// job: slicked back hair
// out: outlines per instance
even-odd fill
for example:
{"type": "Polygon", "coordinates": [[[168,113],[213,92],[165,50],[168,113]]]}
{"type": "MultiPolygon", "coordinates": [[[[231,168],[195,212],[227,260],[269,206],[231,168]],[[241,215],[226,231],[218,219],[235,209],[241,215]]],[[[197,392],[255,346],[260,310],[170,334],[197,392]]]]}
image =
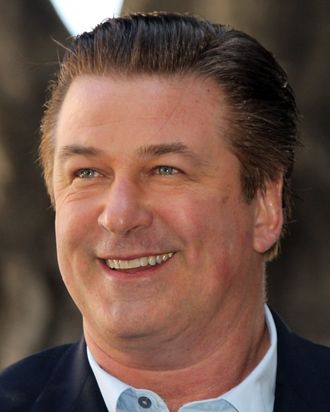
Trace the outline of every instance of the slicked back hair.
{"type": "MultiPolygon", "coordinates": [[[[95,75],[102,76],[113,75],[127,77],[142,75],[159,76],[190,75],[213,80],[225,95],[230,115],[229,139],[231,149],[240,161],[242,190],[247,201],[251,201],[259,190],[264,190],[267,182],[280,180],[283,176],[283,211],[286,224],[291,212],[291,195],[290,182],[294,161],[294,152],[298,144],[297,131],[297,113],[294,95],[284,71],[271,54],[254,39],[245,33],[220,24],[213,24],[206,20],[191,16],[168,13],[148,13],[108,19],[96,27],[93,31],[77,36],[67,49],[57,77],[50,87],[50,95],[42,121],[41,132],[40,157],[49,194],[53,202],[52,180],[56,122],[62,104],[69,86],[76,77],[83,75],[95,75]]],[[[278,243],[267,252],[268,259],[276,255],[278,243]]]]}

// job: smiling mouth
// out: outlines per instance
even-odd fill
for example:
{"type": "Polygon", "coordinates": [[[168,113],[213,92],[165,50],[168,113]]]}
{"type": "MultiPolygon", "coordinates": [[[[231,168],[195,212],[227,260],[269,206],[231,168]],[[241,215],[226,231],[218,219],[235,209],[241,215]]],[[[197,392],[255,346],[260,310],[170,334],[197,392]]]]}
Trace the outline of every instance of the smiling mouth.
{"type": "Polygon", "coordinates": [[[164,263],[170,259],[174,255],[174,251],[169,253],[161,254],[160,255],[146,256],[138,258],[128,260],[110,259],[105,260],[105,264],[111,269],[116,269],[114,270],[123,269],[133,269],[150,266],[160,265],[164,263]]]}

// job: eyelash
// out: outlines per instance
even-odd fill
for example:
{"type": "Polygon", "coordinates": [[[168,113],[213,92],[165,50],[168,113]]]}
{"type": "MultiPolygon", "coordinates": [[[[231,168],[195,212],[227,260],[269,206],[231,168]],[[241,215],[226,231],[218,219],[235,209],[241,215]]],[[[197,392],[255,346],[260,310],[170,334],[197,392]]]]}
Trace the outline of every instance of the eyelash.
{"type": "Polygon", "coordinates": [[[91,168],[87,168],[83,169],[79,169],[76,173],[75,175],[77,178],[84,179],[91,179],[96,177],[98,177],[94,175],[99,175],[99,173],[95,170],[91,168]],[[92,173],[93,175],[93,176],[91,175],[92,173]]]}
{"type": "MultiPolygon", "coordinates": [[[[75,177],[79,179],[92,179],[98,177],[100,174],[95,169],[91,168],[82,168],[84,169],[80,169],[75,173],[75,177]]],[[[162,176],[171,176],[179,173],[180,171],[176,168],[171,166],[161,165],[154,168],[155,174],[162,176]]]]}
{"type": "Polygon", "coordinates": [[[174,167],[170,166],[163,165],[155,167],[156,174],[158,174],[164,176],[168,176],[173,175],[179,173],[179,170],[174,167]],[[163,172],[160,171],[163,169],[163,172]]]}

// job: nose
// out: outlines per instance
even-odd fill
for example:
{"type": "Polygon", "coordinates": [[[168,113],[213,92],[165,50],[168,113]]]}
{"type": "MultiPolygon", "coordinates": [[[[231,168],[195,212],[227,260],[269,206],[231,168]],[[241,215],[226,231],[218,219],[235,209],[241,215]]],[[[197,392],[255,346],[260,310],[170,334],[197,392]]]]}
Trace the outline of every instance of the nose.
{"type": "Polygon", "coordinates": [[[110,232],[123,235],[135,230],[136,230],[150,226],[152,222],[152,212],[147,206],[145,196],[142,191],[135,183],[125,180],[116,179],[112,183],[110,188],[104,195],[104,202],[98,218],[98,225],[110,232]]]}

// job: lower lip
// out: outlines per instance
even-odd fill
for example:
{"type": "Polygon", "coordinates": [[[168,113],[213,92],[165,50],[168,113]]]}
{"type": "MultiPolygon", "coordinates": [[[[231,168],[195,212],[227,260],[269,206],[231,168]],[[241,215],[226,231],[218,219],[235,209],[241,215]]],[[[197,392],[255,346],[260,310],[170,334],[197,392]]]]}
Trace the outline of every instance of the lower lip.
{"type": "Polygon", "coordinates": [[[138,278],[154,276],[161,271],[161,269],[165,267],[173,257],[162,263],[161,264],[151,265],[141,267],[132,269],[118,270],[113,269],[109,268],[103,260],[99,260],[100,263],[103,269],[106,270],[107,275],[109,275],[114,278],[122,280],[132,280],[138,278]]]}

